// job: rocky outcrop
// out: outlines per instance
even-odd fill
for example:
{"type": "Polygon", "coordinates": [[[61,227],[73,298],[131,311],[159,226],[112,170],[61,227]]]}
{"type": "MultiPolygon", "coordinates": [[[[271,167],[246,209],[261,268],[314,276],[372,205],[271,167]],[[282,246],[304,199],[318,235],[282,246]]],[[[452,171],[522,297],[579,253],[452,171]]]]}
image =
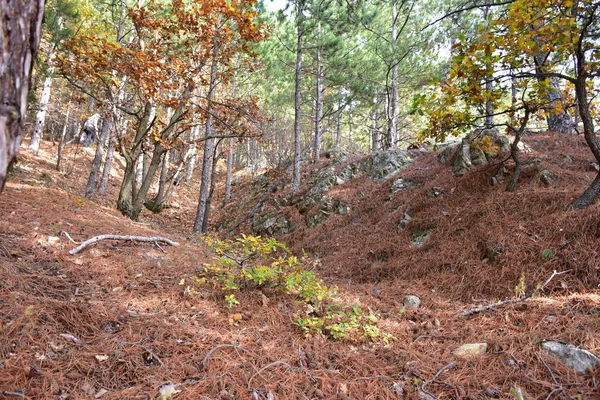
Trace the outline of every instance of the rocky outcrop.
{"type": "Polygon", "coordinates": [[[344,202],[340,200],[324,197],[321,201],[320,206],[318,210],[315,214],[311,215],[306,215],[305,220],[307,226],[311,228],[315,228],[320,225],[332,215],[336,214],[339,215],[348,215],[350,211],[349,205],[344,202]]]}
{"type": "Polygon", "coordinates": [[[293,230],[293,226],[289,220],[282,214],[277,214],[267,213],[267,214],[255,216],[252,226],[253,233],[256,235],[267,236],[275,236],[291,232],[293,230]]]}
{"type": "MultiPolygon", "coordinates": [[[[493,159],[497,156],[497,151],[485,153],[480,147],[475,145],[477,141],[485,140],[490,141],[498,151],[507,151],[511,148],[507,137],[499,134],[496,129],[485,129],[478,132],[466,136],[456,148],[453,157],[453,172],[455,176],[464,176],[468,171],[474,167],[487,165],[493,159]]],[[[447,148],[440,156],[440,161],[445,162],[449,156],[449,151],[447,148]]]]}

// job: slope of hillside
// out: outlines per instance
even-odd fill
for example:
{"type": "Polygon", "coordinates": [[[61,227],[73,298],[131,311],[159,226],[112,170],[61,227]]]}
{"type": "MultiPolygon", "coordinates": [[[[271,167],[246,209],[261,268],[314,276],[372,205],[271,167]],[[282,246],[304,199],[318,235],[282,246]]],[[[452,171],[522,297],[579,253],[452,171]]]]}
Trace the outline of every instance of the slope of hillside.
{"type": "MultiPolygon", "coordinates": [[[[298,253],[305,248],[312,267],[330,284],[339,286],[342,300],[376,312],[380,329],[397,337],[390,344],[333,340],[322,335],[306,338],[293,320],[299,306],[294,298],[265,291],[245,291],[239,295],[240,306],[228,309],[221,290],[205,286],[192,293],[186,289],[213,255],[199,236],[189,234],[197,192],[193,187],[183,187],[176,200],[178,205],[158,215],[144,213],[139,224],[126,220],[113,209],[120,171],[117,161],[108,196],[94,201],[81,199],[90,155],[81,155],[69,177],[52,170],[52,148],[45,143],[40,159],[23,156],[0,200],[0,398],[59,399],[390,399],[513,398],[511,390],[521,390],[526,398],[598,398],[598,371],[576,373],[540,348],[543,339],[570,343],[600,354],[600,295],[598,291],[598,207],[569,213],[563,209],[593,174],[580,139],[536,134],[528,143],[537,151],[525,157],[530,161],[536,158],[559,179],[555,187],[537,183],[539,165],[526,169],[519,189],[511,195],[486,183],[493,172],[483,169],[461,178],[453,177],[448,166],[439,165],[436,154],[424,153],[390,180],[376,184],[366,174],[329,187],[327,198],[301,214],[286,185],[269,185],[278,177],[270,172],[258,187],[249,177],[234,187],[235,203],[218,212],[216,225],[228,225],[231,235],[250,231],[253,221],[246,218],[262,195],[261,188],[275,189],[255,215],[283,213],[294,229],[280,237],[298,253]],[[529,290],[555,270],[571,272],[553,278],[541,297],[458,318],[456,313],[503,297],[514,297],[522,272],[529,290]],[[74,256],[67,254],[74,246],[62,231],[78,242],[99,234],[166,236],[181,243],[178,247],[130,242],[102,242],[74,256]],[[485,342],[488,350],[482,355],[464,358],[453,353],[460,345],[485,342]],[[405,295],[418,295],[422,302],[417,311],[404,308],[405,295]],[[390,187],[400,176],[411,185],[391,195],[390,187]],[[413,243],[420,231],[432,233],[417,249],[413,243]],[[410,203],[412,218],[398,229],[410,203]],[[316,229],[305,225],[319,214],[316,229]]],[[[334,166],[336,172],[356,161],[352,158],[334,166]]],[[[332,160],[323,160],[316,168],[325,169],[332,160]]]]}

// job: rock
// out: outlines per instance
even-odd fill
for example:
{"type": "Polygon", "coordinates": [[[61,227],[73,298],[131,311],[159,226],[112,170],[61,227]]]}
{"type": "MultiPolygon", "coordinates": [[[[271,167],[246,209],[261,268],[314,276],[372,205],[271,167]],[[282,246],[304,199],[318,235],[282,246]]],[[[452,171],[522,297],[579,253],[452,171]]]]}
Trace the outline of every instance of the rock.
{"type": "Polygon", "coordinates": [[[561,155],[563,162],[564,165],[569,166],[573,164],[573,159],[570,155],[563,153],[561,155]]]}
{"type": "Polygon", "coordinates": [[[431,191],[426,195],[429,197],[439,197],[443,195],[444,191],[445,190],[441,187],[433,187],[431,191]]]}
{"type": "Polygon", "coordinates": [[[448,160],[452,158],[453,153],[456,151],[456,147],[446,147],[439,155],[439,162],[442,164],[446,164],[448,160]]]}
{"type": "Polygon", "coordinates": [[[403,303],[403,304],[406,309],[410,309],[415,310],[419,308],[421,303],[421,299],[417,296],[413,295],[409,295],[404,298],[403,303]]]}
{"type": "Polygon", "coordinates": [[[26,225],[34,226],[38,227],[42,225],[41,224],[39,221],[34,221],[26,223],[26,225]]]}
{"type": "Polygon", "coordinates": [[[408,204],[406,207],[403,218],[399,221],[398,228],[401,231],[405,229],[409,223],[413,218],[412,211],[412,205],[408,204]]]}
{"type": "Polygon", "coordinates": [[[273,215],[273,214],[269,213],[255,217],[253,222],[252,227],[254,234],[258,235],[275,236],[282,234],[288,233],[292,231],[293,227],[289,220],[282,214],[273,215]]]}
{"type": "Polygon", "coordinates": [[[396,150],[383,151],[372,154],[366,161],[364,165],[364,170],[375,183],[383,183],[405,168],[411,163],[413,162],[417,155],[409,151],[396,149],[396,150]]]}
{"type": "Polygon", "coordinates": [[[520,142],[517,145],[517,149],[518,151],[527,153],[531,153],[533,152],[532,148],[522,141],[518,141],[520,142]]]}
{"type": "Polygon", "coordinates": [[[488,343],[471,343],[462,345],[455,349],[452,353],[457,357],[461,357],[466,358],[471,357],[475,357],[483,355],[486,353],[488,347],[488,343]]]}
{"type": "Polygon", "coordinates": [[[427,241],[433,232],[433,229],[423,229],[413,232],[412,237],[412,241],[413,245],[417,248],[421,248],[427,241]]]}
{"type": "Polygon", "coordinates": [[[296,207],[301,214],[304,214],[314,207],[320,200],[320,199],[312,197],[306,197],[299,201],[296,205],[296,207]]]}
{"type": "Polygon", "coordinates": [[[565,364],[565,365],[578,373],[583,374],[595,369],[600,368],[600,358],[596,355],[586,350],[578,348],[572,345],[559,343],[552,341],[546,341],[542,343],[542,347],[551,355],[555,357],[565,364]]]}
{"type": "Polygon", "coordinates": [[[467,138],[465,138],[458,147],[454,156],[453,172],[455,176],[462,176],[466,174],[473,166],[471,161],[470,148],[470,140],[467,138]]]}
{"type": "Polygon", "coordinates": [[[558,180],[550,170],[545,169],[539,172],[537,177],[541,183],[542,183],[547,186],[553,186],[557,184],[558,180]]]}
{"type": "Polygon", "coordinates": [[[319,171],[308,183],[314,185],[307,191],[307,196],[322,194],[328,192],[331,187],[336,183],[336,176],[334,167],[330,167],[319,171]]]}
{"type": "Polygon", "coordinates": [[[476,147],[473,147],[470,149],[471,153],[471,162],[473,166],[483,166],[488,164],[488,160],[487,160],[485,152],[480,148],[476,147]]]}
{"type": "Polygon", "coordinates": [[[401,191],[415,186],[412,182],[400,178],[396,180],[395,180],[392,185],[390,191],[391,195],[401,191]]]}
{"type": "Polygon", "coordinates": [[[320,225],[333,214],[341,215],[345,215],[349,214],[350,210],[349,205],[342,201],[325,197],[322,200],[321,205],[319,209],[316,214],[312,215],[306,215],[305,220],[307,226],[311,228],[315,228],[320,225]]]}

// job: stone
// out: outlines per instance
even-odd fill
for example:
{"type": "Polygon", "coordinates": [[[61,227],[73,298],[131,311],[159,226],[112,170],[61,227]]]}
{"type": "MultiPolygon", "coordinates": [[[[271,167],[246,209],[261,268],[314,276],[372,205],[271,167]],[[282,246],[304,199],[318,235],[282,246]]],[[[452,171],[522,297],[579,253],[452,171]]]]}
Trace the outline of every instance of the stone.
{"type": "Polygon", "coordinates": [[[471,154],[471,162],[473,166],[483,166],[488,164],[488,160],[487,160],[485,152],[480,148],[476,147],[472,147],[470,150],[471,154]]]}
{"type": "Polygon", "coordinates": [[[423,230],[418,230],[412,233],[412,242],[414,246],[414,247],[419,248],[423,247],[433,232],[433,229],[421,229],[423,230]]]}
{"type": "Polygon", "coordinates": [[[564,344],[552,341],[543,341],[542,346],[549,354],[558,359],[568,367],[578,373],[583,374],[594,370],[600,368],[600,358],[596,355],[587,350],[581,349],[569,344],[564,344]]]}
{"type": "Polygon", "coordinates": [[[403,304],[406,309],[410,309],[415,310],[419,308],[421,303],[421,299],[417,296],[413,295],[408,295],[403,299],[403,304]]]}
{"type": "Polygon", "coordinates": [[[520,142],[517,145],[517,150],[520,152],[528,153],[532,153],[533,151],[531,147],[522,141],[518,141],[520,142]]]}
{"type": "Polygon", "coordinates": [[[471,343],[462,345],[455,349],[452,353],[454,355],[461,358],[476,357],[484,355],[486,352],[489,344],[485,343],[471,343]]]}
{"type": "Polygon", "coordinates": [[[269,213],[255,217],[253,222],[252,227],[254,234],[258,235],[275,236],[291,232],[293,229],[293,227],[289,220],[282,214],[278,214],[274,215],[269,213]]]}
{"type": "Polygon", "coordinates": [[[467,138],[465,138],[458,147],[454,156],[453,172],[455,176],[462,176],[466,174],[473,166],[471,161],[470,148],[470,140],[467,138]]]}
{"type": "Polygon", "coordinates": [[[364,170],[375,183],[382,183],[388,180],[412,163],[417,156],[416,154],[406,150],[397,150],[382,151],[373,154],[365,161],[364,170]]]}
{"type": "Polygon", "coordinates": [[[408,204],[406,207],[403,218],[399,221],[398,228],[401,231],[405,229],[409,223],[413,218],[412,211],[412,205],[408,204]]]}
{"type": "Polygon", "coordinates": [[[446,147],[439,155],[439,161],[441,164],[445,164],[451,159],[453,154],[456,150],[456,147],[446,147]]]}
{"type": "Polygon", "coordinates": [[[400,178],[396,180],[395,180],[392,185],[390,190],[391,194],[394,194],[401,191],[414,186],[415,185],[411,182],[400,178]]]}
{"type": "Polygon", "coordinates": [[[321,205],[318,211],[313,215],[306,215],[305,220],[307,226],[311,228],[315,228],[320,225],[333,214],[342,215],[348,215],[350,211],[349,205],[344,202],[340,200],[324,197],[322,200],[321,205]]]}
{"type": "Polygon", "coordinates": [[[312,197],[305,197],[296,204],[296,207],[301,214],[304,214],[317,205],[320,200],[316,198],[312,197]]]}
{"type": "Polygon", "coordinates": [[[550,170],[544,169],[538,173],[538,178],[540,182],[547,186],[553,186],[557,184],[558,180],[550,170]]]}

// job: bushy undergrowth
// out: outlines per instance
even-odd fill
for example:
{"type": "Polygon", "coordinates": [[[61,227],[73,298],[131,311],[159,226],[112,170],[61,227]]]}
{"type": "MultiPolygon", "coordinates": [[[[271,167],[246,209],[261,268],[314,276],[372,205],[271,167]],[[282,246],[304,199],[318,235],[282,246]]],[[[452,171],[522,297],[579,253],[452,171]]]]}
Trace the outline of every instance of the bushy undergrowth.
{"type": "MultiPolygon", "coordinates": [[[[223,291],[225,301],[230,309],[241,305],[236,294],[242,291],[259,294],[263,289],[267,289],[276,296],[290,296],[294,298],[302,310],[294,322],[305,335],[323,334],[334,339],[353,341],[362,341],[367,340],[388,342],[394,338],[392,335],[382,332],[377,325],[378,316],[369,310],[365,310],[356,304],[344,304],[338,296],[338,289],[326,286],[315,273],[304,268],[304,261],[291,254],[290,250],[277,239],[243,235],[235,240],[220,240],[206,235],[205,241],[216,252],[212,263],[204,265],[199,271],[195,284],[202,286],[209,285],[223,291]]],[[[194,288],[190,287],[185,291],[191,294],[195,292],[194,288]]]]}

